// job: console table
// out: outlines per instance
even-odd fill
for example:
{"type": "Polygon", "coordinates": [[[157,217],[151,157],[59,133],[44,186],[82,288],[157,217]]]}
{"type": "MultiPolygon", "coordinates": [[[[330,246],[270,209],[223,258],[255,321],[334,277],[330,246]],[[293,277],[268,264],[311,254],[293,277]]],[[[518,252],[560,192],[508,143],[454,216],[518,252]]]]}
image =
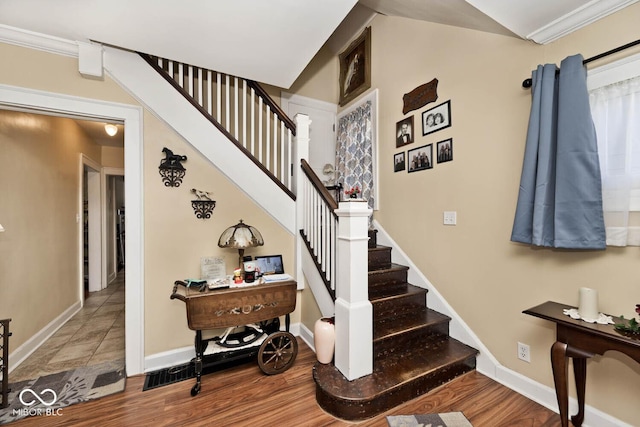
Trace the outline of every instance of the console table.
{"type": "MultiPolygon", "coordinates": [[[[578,413],[570,418],[575,427],[581,426],[584,419],[585,390],[586,378],[586,360],[596,354],[600,355],[609,350],[616,350],[625,354],[640,364],[640,340],[629,338],[622,335],[614,329],[614,325],[608,324],[587,323],[580,319],[574,319],[563,313],[563,309],[571,309],[576,307],[550,301],[524,311],[523,313],[556,323],[556,341],[551,348],[551,361],[560,416],[563,427],[568,427],[568,359],[572,357],[579,409],[578,413]]],[[[619,318],[613,317],[615,323],[621,322],[619,318]]]]}

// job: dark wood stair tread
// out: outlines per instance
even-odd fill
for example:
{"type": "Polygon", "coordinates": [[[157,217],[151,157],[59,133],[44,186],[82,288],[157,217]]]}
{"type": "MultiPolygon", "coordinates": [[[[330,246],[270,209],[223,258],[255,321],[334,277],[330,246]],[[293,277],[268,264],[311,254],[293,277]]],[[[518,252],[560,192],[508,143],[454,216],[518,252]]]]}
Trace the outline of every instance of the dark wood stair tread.
{"type": "Polygon", "coordinates": [[[421,329],[427,329],[432,327],[437,324],[444,323],[448,323],[451,319],[447,316],[425,307],[414,312],[408,313],[393,317],[389,317],[375,321],[373,326],[374,342],[382,340],[404,333],[421,329]]]}
{"type": "Polygon", "coordinates": [[[405,271],[409,269],[409,267],[407,266],[402,265],[394,263],[392,263],[388,266],[378,267],[379,268],[374,267],[369,270],[368,273],[370,276],[373,275],[386,273],[394,271],[405,271]]]}
{"type": "MultiPolygon", "coordinates": [[[[404,282],[402,283],[395,283],[382,286],[369,287],[369,299],[372,303],[401,298],[403,297],[416,295],[421,293],[426,295],[429,290],[404,282]]],[[[426,299],[425,304],[426,306],[426,299]]]]}
{"type": "Polygon", "coordinates": [[[324,364],[317,363],[314,367],[314,378],[319,388],[334,399],[345,401],[371,401],[393,392],[393,390],[415,381],[434,375],[449,366],[458,364],[471,363],[470,369],[475,368],[475,357],[478,351],[448,336],[434,343],[420,343],[408,350],[388,357],[377,363],[371,375],[348,381],[333,364],[324,364]]]}

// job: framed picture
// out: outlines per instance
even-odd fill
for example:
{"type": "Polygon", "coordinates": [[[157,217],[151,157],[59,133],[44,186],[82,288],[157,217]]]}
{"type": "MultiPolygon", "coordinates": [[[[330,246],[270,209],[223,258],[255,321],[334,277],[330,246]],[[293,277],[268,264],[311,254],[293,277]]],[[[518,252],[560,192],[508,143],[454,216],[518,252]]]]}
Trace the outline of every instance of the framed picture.
{"type": "Polygon", "coordinates": [[[414,117],[412,116],[396,123],[396,147],[400,147],[414,142],[414,117]]]}
{"type": "Polygon", "coordinates": [[[405,158],[405,152],[401,152],[394,155],[394,172],[398,172],[403,171],[406,169],[405,158]]]}
{"type": "Polygon", "coordinates": [[[422,113],[422,132],[423,136],[427,135],[440,130],[451,126],[451,115],[450,100],[449,100],[422,113]]]}
{"type": "Polygon", "coordinates": [[[407,155],[408,157],[407,161],[409,166],[408,171],[409,173],[421,170],[430,169],[433,167],[433,144],[429,144],[408,151],[407,155]]]}
{"type": "Polygon", "coordinates": [[[451,161],[453,160],[453,143],[452,138],[451,138],[438,142],[436,146],[437,154],[437,163],[441,163],[451,161]]]}
{"type": "Polygon", "coordinates": [[[359,37],[344,51],[339,56],[340,71],[339,82],[340,88],[339,105],[342,107],[371,87],[371,28],[367,27],[359,37]]]}

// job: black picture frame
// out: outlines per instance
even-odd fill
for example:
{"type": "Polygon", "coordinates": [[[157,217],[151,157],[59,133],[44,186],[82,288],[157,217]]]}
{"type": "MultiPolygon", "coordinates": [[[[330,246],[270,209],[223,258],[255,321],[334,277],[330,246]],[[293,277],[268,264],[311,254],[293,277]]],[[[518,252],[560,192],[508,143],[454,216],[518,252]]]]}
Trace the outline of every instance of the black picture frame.
{"type": "Polygon", "coordinates": [[[445,140],[437,142],[436,147],[436,156],[438,164],[451,161],[453,160],[453,137],[445,140]]]}
{"type": "Polygon", "coordinates": [[[360,36],[343,51],[339,56],[340,73],[339,78],[339,105],[344,106],[371,87],[371,27],[367,27],[360,36]]]}
{"type": "Polygon", "coordinates": [[[400,172],[406,170],[405,153],[404,151],[399,153],[394,154],[394,172],[400,172]]]}
{"type": "Polygon", "coordinates": [[[429,169],[433,168],[433,144],[429,144],[407,151],[407,159],[408,173],[429,169]]]}
{"type": "Polygon", "coordinates": [[[413,115],[396,123],[396,148],[404,146],[414,142],[415,127],[414,126],[414,117],[413,115]]]}
{"type": "Polygon", "coordinates": [[[423,136],[433,133],[451,126],[451,102],[449,100],[423,112],[422,113],[422,132],[423,136]]]}

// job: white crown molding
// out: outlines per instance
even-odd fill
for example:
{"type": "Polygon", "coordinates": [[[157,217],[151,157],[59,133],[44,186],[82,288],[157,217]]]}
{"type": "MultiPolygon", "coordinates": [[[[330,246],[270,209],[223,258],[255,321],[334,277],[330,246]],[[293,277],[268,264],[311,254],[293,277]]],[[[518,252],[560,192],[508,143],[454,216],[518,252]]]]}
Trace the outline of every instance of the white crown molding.
{"type": "Polygon", "coordinates": [[[628,6],[639,0],[592,0],[592,1],[531,33],[526,38],[540,44],[546,44],[554,41],[596,21],[628,6]]]}
{"type": "Polygon", "coordinates": [[[78,44],[74,41],[21,29],[0,24],[0,41],[10,44],[36,49],[47,52],[61,55],[78,57],[78,44]]]}

